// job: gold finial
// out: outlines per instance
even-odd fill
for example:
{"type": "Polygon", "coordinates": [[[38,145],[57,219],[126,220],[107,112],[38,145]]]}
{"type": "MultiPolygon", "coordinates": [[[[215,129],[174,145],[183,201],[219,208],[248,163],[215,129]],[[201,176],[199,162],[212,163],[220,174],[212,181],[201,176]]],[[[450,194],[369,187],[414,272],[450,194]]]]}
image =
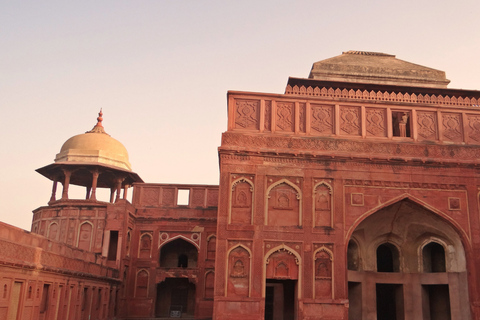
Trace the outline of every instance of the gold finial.
{"type": "Polygon", "coordinates": [[[95,126],[98,126],[103,127],[102,123],[103,119],[102,115],[103,116],[102,108],[101,108],[99,113],[98,114],[99,116],[97,118],[97,125],[95,126]]]}

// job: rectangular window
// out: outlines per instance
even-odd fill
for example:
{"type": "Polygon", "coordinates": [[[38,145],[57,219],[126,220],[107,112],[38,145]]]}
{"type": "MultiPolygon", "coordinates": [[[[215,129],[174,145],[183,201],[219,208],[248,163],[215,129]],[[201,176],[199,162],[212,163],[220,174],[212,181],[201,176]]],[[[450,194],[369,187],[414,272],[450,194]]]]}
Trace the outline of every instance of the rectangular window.
{"type": "Polygon", "coordinates": [[[189,200],[190,190],[188,189],[179,189],[177,195],[177,205],[189,205],[189,200]]]}
{"type": "Polygon", "coordinates": [[[108,253],[107,260],[111,261],[115,261],[117,256],[118,240],[118,231],[110,231],[110,237],[108,253]]]}
{"type": "Polygon", "coordinates": [[[48,301],[50,284],[44,284],[43,289],[41,302],[40,307],[40,313],[44,313],[47,311],[48,307],[48,301]]]}

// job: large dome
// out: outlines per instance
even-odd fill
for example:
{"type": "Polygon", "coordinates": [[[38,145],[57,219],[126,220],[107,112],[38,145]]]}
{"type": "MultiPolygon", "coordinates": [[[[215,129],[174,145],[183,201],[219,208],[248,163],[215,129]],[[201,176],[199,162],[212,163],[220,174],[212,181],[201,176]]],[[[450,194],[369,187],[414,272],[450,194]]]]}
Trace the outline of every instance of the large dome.
{"type": "Polygon", "coordinates": [[[61,148],[60,152],[56,156],[55,163],[72,163],[79,164],[83,163],[88,164],[103,164],[131,171],[131,166],[129,162],[127,149],[120,142],[106,133],[102,125],[102,112],[100,111],[97,123],[92,130],[86,132],[72,137],[65,142],[61,148]]]}

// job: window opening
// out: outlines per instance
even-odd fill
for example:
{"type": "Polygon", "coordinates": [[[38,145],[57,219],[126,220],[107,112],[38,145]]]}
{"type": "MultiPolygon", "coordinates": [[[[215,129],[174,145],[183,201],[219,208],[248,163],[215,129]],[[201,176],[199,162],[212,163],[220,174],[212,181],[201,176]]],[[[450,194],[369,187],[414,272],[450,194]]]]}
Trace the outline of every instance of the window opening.
{"type": "Polygon", "coordinates": [[[188,189],[179,189],[177,193],[177,205],[184,205],[188,206],[189,204],[189,200],[190,190],[188,189]]]}
{"type": "Polygon", "coordinates": [[[377,248],[377,272],[399,272],[399,256],[397,248],[393,245],[389,243],[384,243],[377,248]]]}
{"type": "Polygon", "coordinates": [[[445,250],[444,250],[443,246],[434,242],[432,242],[424,246],[423,251],[423,271],[427,273],[446,272],[445,250]]]}
{"type": "Polygon", "coordinates": [[[178,260],[178,267],[183,268],[187,268],[188,266],[188,256],[184,254],[180,254],[182,255],[179,255],[178,260]]]}
{"type": "Polygon", "coordinates": [[[118,244],[118,236],[119,232],[117,231],[110,231],[110,239],[109,244],[108,255],[107,260],[111,261],[115,261],[116,260],[118,244]]]}
{"type": "Polygon", "coordinates": [[[411,120],[410,122],[411,117],[409,112],[401,111],[392,111],[392,122],[393,136],[398,137],[411,137],[411,133],[410,126],[411,120]]]}

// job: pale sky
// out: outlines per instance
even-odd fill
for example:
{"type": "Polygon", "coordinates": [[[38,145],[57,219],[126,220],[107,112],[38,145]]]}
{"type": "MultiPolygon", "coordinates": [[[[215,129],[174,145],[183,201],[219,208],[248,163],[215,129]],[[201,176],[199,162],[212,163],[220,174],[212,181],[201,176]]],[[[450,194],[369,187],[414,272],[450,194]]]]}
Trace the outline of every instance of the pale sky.
{"type": "Polygon", "coordinates": [[[33,170],[51,163],[65,141],[72,136],[89,130],[94,126],[99,109],[103,108],[105,129],[110,135],[124,144],[128,150],[132,167],[146,182],[165,183],[218,184],[218,149],[222,132],[226,130],[226,94],[228,90],[283,93],[288,77],[308,77],[312,63],[335,56],[349,50],[377,51],[396,55],[400,59],[446,71],[451,88],[480,89],[480,0],[456,1],[389,0],[367,1],[199,1],[140,1],[12,1],[0,0],[0,125],[3,132],[0,137],[0,165],[3,170],[0,186],[0,220],[29,230],[33,209],[47,204],[53,183],[33,170]]]}

